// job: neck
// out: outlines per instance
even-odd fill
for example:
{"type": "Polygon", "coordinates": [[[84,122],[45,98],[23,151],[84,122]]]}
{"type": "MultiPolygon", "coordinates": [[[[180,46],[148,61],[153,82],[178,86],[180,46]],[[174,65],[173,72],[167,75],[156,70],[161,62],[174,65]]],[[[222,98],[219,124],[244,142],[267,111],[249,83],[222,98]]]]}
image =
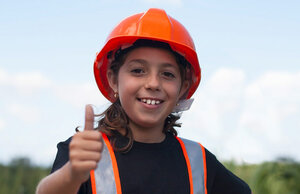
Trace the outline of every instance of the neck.
{"type": "Polygon", "coordinates": [[[165,138],[166,135],[162,132],[163,130],[163,126],[159,126],[151,127],[147,128],[139,126],[131,122],[130,124],[130,128],[131,128],[134,140],[139,142],[146,143],[158,143],[162,142],[165,138]]]}

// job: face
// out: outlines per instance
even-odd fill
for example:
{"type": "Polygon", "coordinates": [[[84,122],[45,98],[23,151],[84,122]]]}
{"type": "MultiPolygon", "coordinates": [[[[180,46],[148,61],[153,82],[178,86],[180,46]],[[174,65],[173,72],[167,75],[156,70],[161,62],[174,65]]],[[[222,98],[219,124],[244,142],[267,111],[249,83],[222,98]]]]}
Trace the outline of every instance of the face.
{"type": "Polygon", "coordinates": [[[169,51],[157,48],[147,47],[141,47],[133,50],[129,53],[124,63],[120,69],[117,78],[112,75],[112,73],[108,74],[108,79],[112,88],[118,92],[121,104],[126,113],[130,119],[130,124],[142,128],[162,128],[166,118],[172,111],[177,102],[184,93],[188,87],[188,81],[182,81],[179,68],[174,55],[169,51]]]}

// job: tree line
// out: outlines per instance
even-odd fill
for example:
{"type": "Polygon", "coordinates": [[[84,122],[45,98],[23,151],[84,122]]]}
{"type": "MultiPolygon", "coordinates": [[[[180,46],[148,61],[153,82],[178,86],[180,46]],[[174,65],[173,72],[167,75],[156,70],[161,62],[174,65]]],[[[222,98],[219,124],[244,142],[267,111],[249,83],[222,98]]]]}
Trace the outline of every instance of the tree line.
{"type": "Polygon", "coordinates": [[[293,160],[289,158],[278,158],[276,161],[266,162],[259,164],[255,164],[251,165],[247,164],[243,164],[237,165],[234,161],[227,162],[222,163],[235,174],[240,177],[246,182],[248,183],[251,189],[253,194],[300,194],[300,163],[293,160]]]}
{"type": "MultiPolygon", "coordinates": [[[[232,161],[223,162],[223,164],[235,174],[240,177],[250,185],[253,194],[300,194],[300,163],[287,158],[279,158],[278,160],[270,162],[266,162],[259,164],[237,164],[236,162],[232,161]]],[[[39,181],[50,173],[50,167],[43,167],[32,164],[29,158],[16,158],[6,165],[0,164],[0,194],[33,194],[39,181]]]]}

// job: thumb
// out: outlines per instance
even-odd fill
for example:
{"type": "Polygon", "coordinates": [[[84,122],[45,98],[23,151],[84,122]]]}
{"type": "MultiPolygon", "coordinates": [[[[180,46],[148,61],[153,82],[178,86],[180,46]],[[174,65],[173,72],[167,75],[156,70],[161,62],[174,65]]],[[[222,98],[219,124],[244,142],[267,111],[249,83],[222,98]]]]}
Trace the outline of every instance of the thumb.
{"type": "Polygon", "coordinates": [[[85,122],[84,131],[89,130],[93,130],[94,128],[94,113],[93,109],[91,105],[86,105],[85,110],[85,122]]]}

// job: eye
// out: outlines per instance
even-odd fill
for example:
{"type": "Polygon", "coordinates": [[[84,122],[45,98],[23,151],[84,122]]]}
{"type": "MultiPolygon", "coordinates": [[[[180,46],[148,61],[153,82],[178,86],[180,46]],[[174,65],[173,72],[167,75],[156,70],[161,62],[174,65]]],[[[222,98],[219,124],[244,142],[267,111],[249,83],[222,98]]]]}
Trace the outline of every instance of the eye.
{"type": "Polygon", "coordinates": [[[144,73],[144,70],[140,68],[134,68],[136,69],[132,69],[130,72],[134,74],[140,74],[144,73]]]}
{"type": "Polygon", "coordinates": [[[175,78],[175,75],[173,73],[169,72],[163,72],[163,76],[167,77],[168,78],[175,78]]]}

